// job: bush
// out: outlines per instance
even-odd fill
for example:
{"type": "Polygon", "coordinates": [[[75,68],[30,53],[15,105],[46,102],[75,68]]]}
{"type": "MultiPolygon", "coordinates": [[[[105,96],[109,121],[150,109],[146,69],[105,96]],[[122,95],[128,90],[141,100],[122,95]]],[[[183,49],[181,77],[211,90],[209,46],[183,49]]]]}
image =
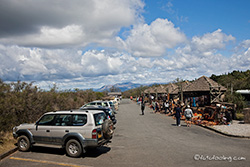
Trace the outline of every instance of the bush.
{"type": "Polygon", "coordinates": [[[233,92],[235,93],[231,94],[232,93],[228,91],[227,93],[226,91],[225,101],[230,102],[228,103],[233,103],[237,105],[237,112],[240,113],[244,110],[242,109],[246,107],[246,102],[243,100],[245,100],[243,96],[241,96],[241,94],[233,92]]]}
{"type": "Polygon", "coordinates": [[[240,121],[244,120],[244,114],[242,113],[236,113],[236,119],[240,121]]]}
{"type": "Polygon", "coordinates": [[[99,98],[105,95],[101,93],[97,93],[92,90],[86,90],[84,91],[80,90],[70,91],[72,90],[64,91],[58,91],[56,85],[49,91],[45,91],[38,88],[31,83],[27,83],[19,81],[15,83],[6,84],[0,79],[0,96],[1,94],[0,103],[0,125],[1,129],[0,132],[5,132],[10,131],[13,127],[22,123],[30,123],[34,122],[42,115],[47,112],[58,110],[67,110],[79,108],[85,103],[94,100],[98,97],[99,98]]]}

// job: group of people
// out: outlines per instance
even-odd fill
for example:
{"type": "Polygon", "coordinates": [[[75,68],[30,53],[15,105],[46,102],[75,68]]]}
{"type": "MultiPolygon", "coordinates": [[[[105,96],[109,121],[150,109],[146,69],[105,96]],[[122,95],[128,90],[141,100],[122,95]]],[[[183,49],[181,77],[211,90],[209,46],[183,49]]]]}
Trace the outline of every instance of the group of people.
{"type": "MultiPolygon", "coordinates": [[[[191,123],[193,115],[192,109],[191,109],[189,105],[188,104],[184,110],[184,115],[186,119],[187,127],[191,127],[191,123]]],[[[180,125],[181,113],[183,113],[183,112],[182,108],[180,104],[177,104],[177,105],[174,110],[175,110],[176,124],[176,126],[182,126],[180,125]]]]}
{"type": "MultiPolygon", "coordinates": [[[[191,123],[193,115],[193,112],[189,105],[187,105],[183,112],[183,107],[178,103],[176,106],[175,104],[172,100],[171,102],[167,100],[162,104],[165,114],[172,115],[174,115],[176,118],[176,126],[181,126],[180,123],[181,116],[183,113],[186,119],[187,127],[191,127],[191,123]],[[172,108],[173,106],[173,110],[172,112],[172,108]]],[[[161,106],[158,101],[154,101],[156,102],[152,102],[152,106],[153,106],[154,113],[159,112],[160,112],[161,108],[161,106]]],[[[142,115],[144,115],[145,106],[145,102],[143,100],[141,103],[141,107],[142,115]]]]}
{"type": "Polygon", "coordinates": [[[165,115],[166,114],[170,114],[168,113],[172,114],[173,113],[173,109],[175,104],[174,101],[169,101],[167,100],[162,103],[164,104],[160,104],[159,101],[153,101],[152,103],[152,107],[154,111],[154,113],[161,112],[159,111],[164,110],[165,115]]]}

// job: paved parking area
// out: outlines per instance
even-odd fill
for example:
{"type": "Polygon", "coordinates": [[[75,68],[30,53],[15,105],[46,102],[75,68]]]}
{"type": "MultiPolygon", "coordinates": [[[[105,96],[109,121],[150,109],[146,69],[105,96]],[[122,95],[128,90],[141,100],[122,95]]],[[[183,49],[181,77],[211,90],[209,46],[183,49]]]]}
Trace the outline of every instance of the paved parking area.
{"type": "Polygon", "coordinates": [[[17,152],[11,155],[0,162],[0,167],[25,167],[30,166],[57,167],[61,166],[78,167],[100,167],[125,167],[130,166],[139,167],[143,167],[190,166],[238,166],[249,166],[250,162],[250,139],[241,139],[224,136],[198,126],[187,128],[184,122],[181,127],[175,127],[175,121],[171,117],[167,117],[160,114],[154,114],[151,109],[146,108],[145,115],[140,115],[140,106],[130,100],[124,99],[121,103],[118,113],[116,116],[118,121],[114,137],[109,145],[92,150],[85,154],[80,158],[71,158],[66,156],[64,150],[60,149],[45,148],[37,147],[28,152],[17,152]]]}

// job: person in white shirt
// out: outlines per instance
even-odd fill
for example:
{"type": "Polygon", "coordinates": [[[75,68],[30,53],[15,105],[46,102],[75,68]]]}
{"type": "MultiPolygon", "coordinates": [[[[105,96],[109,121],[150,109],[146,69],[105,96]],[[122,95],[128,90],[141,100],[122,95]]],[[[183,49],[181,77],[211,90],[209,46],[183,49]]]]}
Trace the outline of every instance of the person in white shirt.
{"type": "Polygon", "coordinates": [[[191,122],[193,115],[192,109],[191,109],[189,105],[187,105],[187,107],[184,112],[184,116],[186,117],[187,125],[187,127],[191,127],[191,122]]]}

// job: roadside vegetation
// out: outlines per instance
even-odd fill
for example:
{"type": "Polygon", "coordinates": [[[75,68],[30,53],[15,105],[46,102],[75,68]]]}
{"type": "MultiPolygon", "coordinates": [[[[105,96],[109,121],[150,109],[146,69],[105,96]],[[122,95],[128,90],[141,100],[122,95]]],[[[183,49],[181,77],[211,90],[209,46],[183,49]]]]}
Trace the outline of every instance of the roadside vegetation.
{"type": "Polygon", "coordinates": [[[59,110],[66,110],[75,109],[80,107],[84,104],[93,100],[100,99],[105,96],[105,92],[95,92],[92,90],[78,90],[78,89],[62,91],[58,91],[58,89],[55,84],[49,91],[42,90],[33,85],[33,83],[28,83],[19,81],[14,83],[5,83],[0,79],[0,141],[0,151],[3,150],[4,152],[3,144],[9,143],[12,138],[11,133],[13,127],[22,123],[30,123],[34,122],[44,113],[59,110]]]}
{"type": "Polygon", "coordinates": [[[237,111],[239,119],[242,119],[242,113],[243,108],[248,107],[245,101],[245,99],[241,94],[235,93],[235,90],[247,89],[250,90],[250,70],[248,70],[244,72],[240,71],[234,71],[230,73],[216,76],[216,75],[213,74],[210,78],[227,88],[226,96],[225,101],[228,102],[233,103],[237,105],[237,111]]]}

